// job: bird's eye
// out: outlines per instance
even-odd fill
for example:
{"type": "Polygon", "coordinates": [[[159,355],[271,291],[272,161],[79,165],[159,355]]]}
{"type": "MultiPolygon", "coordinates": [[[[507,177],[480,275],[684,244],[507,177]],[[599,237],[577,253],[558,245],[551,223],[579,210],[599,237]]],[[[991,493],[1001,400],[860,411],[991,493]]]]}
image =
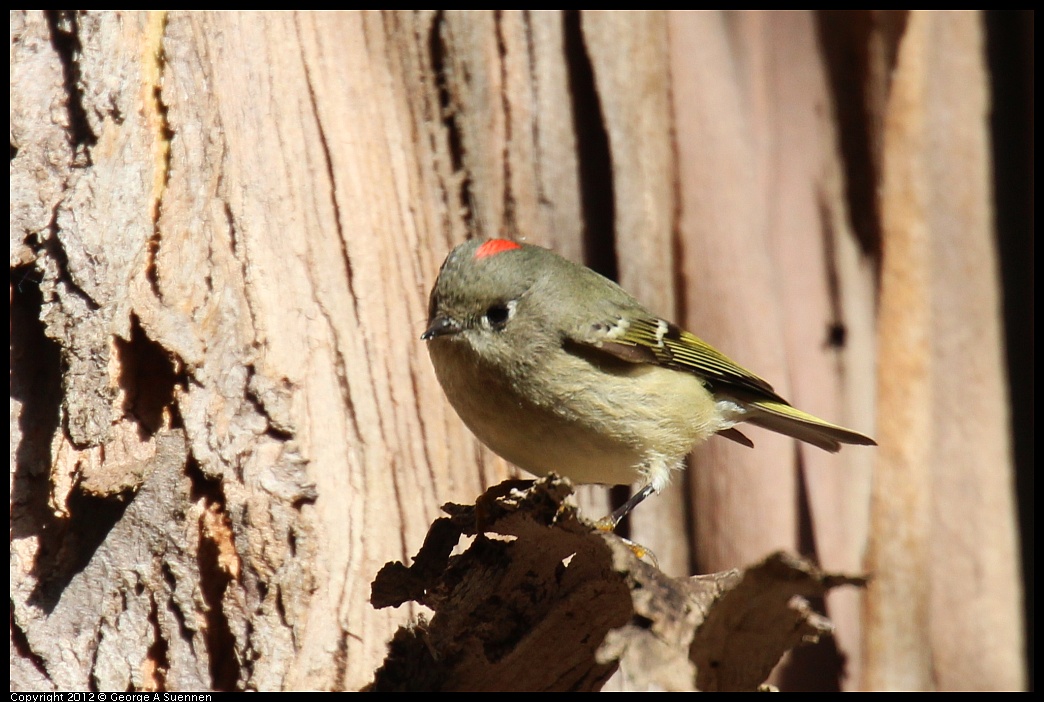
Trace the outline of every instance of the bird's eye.
{"type": "Polygon", "coordinates": [[[503,329],[511,315],[511,308],[510,303],[506,304],[502,303],[495,303],[487,308],[484,316],[492,329],[497,330],[503,329]]]}

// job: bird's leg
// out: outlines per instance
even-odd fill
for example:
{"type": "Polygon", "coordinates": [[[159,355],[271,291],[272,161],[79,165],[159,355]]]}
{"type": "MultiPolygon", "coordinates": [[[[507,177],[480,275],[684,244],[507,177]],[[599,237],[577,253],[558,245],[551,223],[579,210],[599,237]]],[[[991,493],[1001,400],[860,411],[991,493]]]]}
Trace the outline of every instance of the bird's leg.
{"type": "MultiPolygon", "coordinates": [[[[647,497],[656,491],[651,483],[646,485],[628,499],[621,507],[599,520],[595,525],[598,530],[606,532],[613,532],[618,524],[625,517],[639,504],[647,497]]],[[[659,567],[655,555],[647,548],[628,539],[617,536],[625,542],[638,559],[648,559],[654,567],[659,567]]]]}
{"type": "Polygon", "coordinates": [[[653,486],[650,482],[642,488],[628,499],[625,503],[608,515],[599,520],[595,527],[603,531],[614,531],[618,524],[625,517],[639,504],[655,491],[653,486]]]}

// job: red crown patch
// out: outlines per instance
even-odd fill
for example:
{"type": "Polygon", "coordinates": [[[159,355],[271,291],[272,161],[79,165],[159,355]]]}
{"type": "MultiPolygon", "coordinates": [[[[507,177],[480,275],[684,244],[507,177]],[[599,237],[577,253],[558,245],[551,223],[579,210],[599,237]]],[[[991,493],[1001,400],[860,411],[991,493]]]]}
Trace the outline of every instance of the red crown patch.
{"type": "Polygon", "coordinates": [[[505,251],[522,248],[520,244],[509,240],[501,239],[492,239],[485,242],[476,249],[474,256],[476,260],[496,255],[505,251]]]}

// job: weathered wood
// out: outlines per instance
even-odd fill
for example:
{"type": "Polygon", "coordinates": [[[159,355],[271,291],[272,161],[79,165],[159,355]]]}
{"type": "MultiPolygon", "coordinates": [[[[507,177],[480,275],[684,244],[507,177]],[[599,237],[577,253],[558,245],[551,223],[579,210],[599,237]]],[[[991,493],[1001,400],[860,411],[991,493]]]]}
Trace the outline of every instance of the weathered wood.
{"type": "Polygon", "coordinates": [[[598,691],[618,665],[629,687],[681,691],[753,691],[759,688],[787,649],[814,642],[832,630],[830,623],[811,609],[805,598],[820,598],[832,587],[863,584],[863,579],[824,574],[797,559],[777,553],[743,571],[735,570],[693,578],[670,578],[635,554],[645,549],[598,530],[564,502],[572,490],[568,482],[552,477],[535,481],[509,481],[490,489],[472,505],[445,505],[449,518],[437,519],[410,567],[398,562],[386,564],[374,581],[371,600],[377,607],[396,606],[413,599],[431,608],[435,615],[399,629],[369,690],[478,691],[483,690],[598,691]]]}
{"type": "MultiPolygon", "coordinates": [[[[395,629],[423,610],[373,610],[368,586],[383,563],[405,560],[448,500],[465,504],[513,470],[474,440],[444,399],[421,343],[429,287],[447,250],[469,236],[517,235],[614,274],[649,305],[706,338],[809,411],[876,435],[882,447],[826,455],[756,431],[754,451],[712,438],[665,494],[642,505],[629,528],[673,577],[745,567],[777,549],[813,553],[828,570],[872,573],[866,609],[851,588],[827,596],[826,609],[837,628],[831,663],[791,662],[780,679],[791,687],[1019,688],[1026,684],[1006,396],[1001,350],[988,124],[990,105],[981,13],[793,13],[409,12],[271,13],[14,11],[11,15],[11,689],[357,689],[371,681],[395,629]]],[[[581,502],[593,518],[608,510],[603,489],[589,486],[581,502]]]]}

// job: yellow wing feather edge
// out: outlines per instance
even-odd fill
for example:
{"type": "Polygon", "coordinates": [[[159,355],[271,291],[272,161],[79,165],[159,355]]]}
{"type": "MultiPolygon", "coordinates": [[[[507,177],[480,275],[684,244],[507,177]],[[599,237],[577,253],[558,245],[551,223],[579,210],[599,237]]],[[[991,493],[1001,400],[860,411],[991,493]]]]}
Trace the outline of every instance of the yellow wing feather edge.
{"type": "MultiPolygon", "coordinates": [[[[877,445],[873,439],[860,433],[826,421],[794,407],[776,393],[769,383],[739,365],[696,336],[660,319],[643,317],[631,320],[615,334],[609,333],[609,345],[622,345],[649,352],[656,363],[701,375],[715,391],[727,395],[732,395],[749,411],[746,421],[811,444],[830,452],[838,452],[842,444],[877,445]]],[[[627,360],[638,360],[633,356],[627,360]]],[[[748,440],[739,442],[750,444],[748,440]]]]}

